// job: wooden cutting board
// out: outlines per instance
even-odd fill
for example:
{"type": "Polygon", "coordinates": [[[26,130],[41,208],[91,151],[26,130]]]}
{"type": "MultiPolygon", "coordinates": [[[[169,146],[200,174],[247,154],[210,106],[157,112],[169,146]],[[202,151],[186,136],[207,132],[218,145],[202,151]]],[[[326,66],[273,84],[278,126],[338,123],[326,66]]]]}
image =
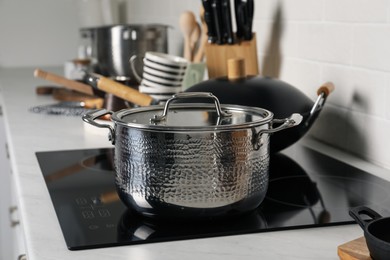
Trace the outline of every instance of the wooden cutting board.
{"type": "Polygon", "coordinates": [[[341,260],[373,260],[370,256],[369,251],[367,247],[365,238],[364,237],[360,237],[360,238],[354,240],[338,246],[338,254],[341,260]]]}

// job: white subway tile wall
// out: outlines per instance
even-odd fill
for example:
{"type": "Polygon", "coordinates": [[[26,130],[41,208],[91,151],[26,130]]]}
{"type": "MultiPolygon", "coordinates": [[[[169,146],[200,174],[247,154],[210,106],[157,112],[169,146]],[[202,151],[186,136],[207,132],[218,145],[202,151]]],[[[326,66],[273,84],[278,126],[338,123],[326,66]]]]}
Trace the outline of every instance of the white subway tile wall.
{"type": "MultiPolygon", "coordinates": [[[[390,46],[390,0],[255,0],[255,13],[254,30],[257,36],[258,57],[261,71],[281,79],[297,87],[314,100],[316,96],[316,90],[323,82],[330,81],[334,82],[336,89],[329,98],[322,113],[310,131],[311,136],[352,153],[384,167],[390,168],[390,117],[390,46]]],[[[165,10],[172,23],[174,31],[178,30],[177,23],[180,12],[187,10],[198,12],[200,0],[186,0],[155,1],[149,0],[147,6],[162,11],[169,4],[170,10],[165,10]]],[[[139,12],[134,8],[128,18],[132,21],[151,21],[156,18],[154,10],[147,14],[139,12]]],[[[171,50],[176,52],[181,43],[179,31],[177,37],[171,50]]],[[[165,19],[166,15],[160,12],[158,19],[165,19]]],[[[129,0],[130,5],[141,1],[129,0]]]]}
{"type": "MultiPolygon", "coordinates": [[[[314,100],[316,96],[316,90],[323,82],[330,81],[335,82],[336,90],[329,98],[322,113],[309,133],[313,137],[350,152],[384,167],[390,168],[390,103],[390,25],[390,0],[255,0],[255,19],[253,28],[257,35],[258,58],[261,72],[267,75],[275,76],[297,87],[314,100]]],[[[77,0],[62,1],[42,0],[25,1],[17,0],[0,0],[0,34],[8,36],[0,38],[0,66],[9,67],[37,65],[62,65],[65,60],[73,58],[72,53],[76,54],[78,24],[77,19],[77,0]],[[50,10],[39,8],[35,6],[47,6],[50,10]],[[17,21],[16,16],[25,18],[17,21]]],[[[182,53],[182,38],[178,25],[180,13],[186,10],[190,10],[198,14],[201,0],[123,0],[126,4],[123,12],[128,23],[163,23],[172,26],[169,32],[169,52],[178,55],[182,53]]]]}

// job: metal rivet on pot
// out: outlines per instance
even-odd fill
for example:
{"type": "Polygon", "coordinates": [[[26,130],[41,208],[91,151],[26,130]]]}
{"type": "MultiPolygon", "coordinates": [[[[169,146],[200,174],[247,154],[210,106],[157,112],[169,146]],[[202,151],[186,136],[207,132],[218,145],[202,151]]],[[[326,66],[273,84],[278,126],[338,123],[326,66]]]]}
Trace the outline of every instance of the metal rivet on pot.
{"type": "Polygon", "coordinates": [[[256,150],[256,151],[260,149],[263,146],[264,142],[264,138],[263,140],[262,135],[259,135],[256,139],[254,144],[253,145],[254,150],[256,150]]]}

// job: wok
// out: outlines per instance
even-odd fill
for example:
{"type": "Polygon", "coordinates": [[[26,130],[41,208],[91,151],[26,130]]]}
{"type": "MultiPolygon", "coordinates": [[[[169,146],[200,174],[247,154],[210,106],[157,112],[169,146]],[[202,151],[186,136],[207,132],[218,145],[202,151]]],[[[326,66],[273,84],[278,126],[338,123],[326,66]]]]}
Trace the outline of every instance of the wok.
{"type": "Polygon", "coordinates": [[[289,116],[293,112],[300,113],[303,117],[302,123],[298,126],[287,130],[282,133],[276,133],[271,136],[270,147],[270,152],[275,153],[293,144],[306,134],[318,116],[322,109],[327,97],[334,89],[334,85],[329,82],[322,85],[317,91],[318,99],[314,102],[302,92],[293,86],[283,81],[268,77],[254,76],[248,76],[246,77],[232,80],[227,77],[223,77],[202,82],[187,89],[186,92],[209,92],[216,96],[222,104],[229,104],[240,105],[263,108],[273,112],[276,118],[284,118],[289,116]]]}

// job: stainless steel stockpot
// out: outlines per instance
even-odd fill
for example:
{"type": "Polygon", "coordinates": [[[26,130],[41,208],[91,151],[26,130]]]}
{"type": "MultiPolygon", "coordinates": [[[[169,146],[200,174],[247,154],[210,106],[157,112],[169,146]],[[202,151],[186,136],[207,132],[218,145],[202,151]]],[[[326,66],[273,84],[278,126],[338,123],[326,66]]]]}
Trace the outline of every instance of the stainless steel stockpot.
{"type": "MultiPolygon", "coordinates": [[[[85,41],[89,41],[90,47],[90,51],[89,55],[96,60],[97,72],[106,76],[112,77],[118,80],[125,79],[133,83],[137,83],[135,76],[130,68],[129,60],[134,55],[143,55],[148,51],[167,53],[168,49],[168,26],[159,24],[120,24],[114,25],[86,28],[80,28],[80,35],[85,41]]],[[[136,67],[137,71],[142,71],[142,64],[137,62],[136,67]]]]}
{"type": "Polygon", "coordinates": [[[209,93],[178,93],[168,100],[164,106],[154,106],[126,109],[114,113],[103,109],[89,112],[82,117],[84,121],[95,126],[109,129],[109,138],[115,146],[114,160],[116,175],[116,185],[119,196],[126,205],[144,216],[167,218],[198,218],[236,215],[257,208],[264,199],[268,185],[269,153],[269,134],[300,124],[302,116],[297,113],[286,119],[273,119],[273,113],[261,108],[220,104],[217,98],[209,93]],[[211,98],[215,104],[184,103],[172,104],[176,99],[195,98],[211,98]],[[111,114],[111,119],[115,126],[99,123],[95,119],[107,114],[111,114]]]}

